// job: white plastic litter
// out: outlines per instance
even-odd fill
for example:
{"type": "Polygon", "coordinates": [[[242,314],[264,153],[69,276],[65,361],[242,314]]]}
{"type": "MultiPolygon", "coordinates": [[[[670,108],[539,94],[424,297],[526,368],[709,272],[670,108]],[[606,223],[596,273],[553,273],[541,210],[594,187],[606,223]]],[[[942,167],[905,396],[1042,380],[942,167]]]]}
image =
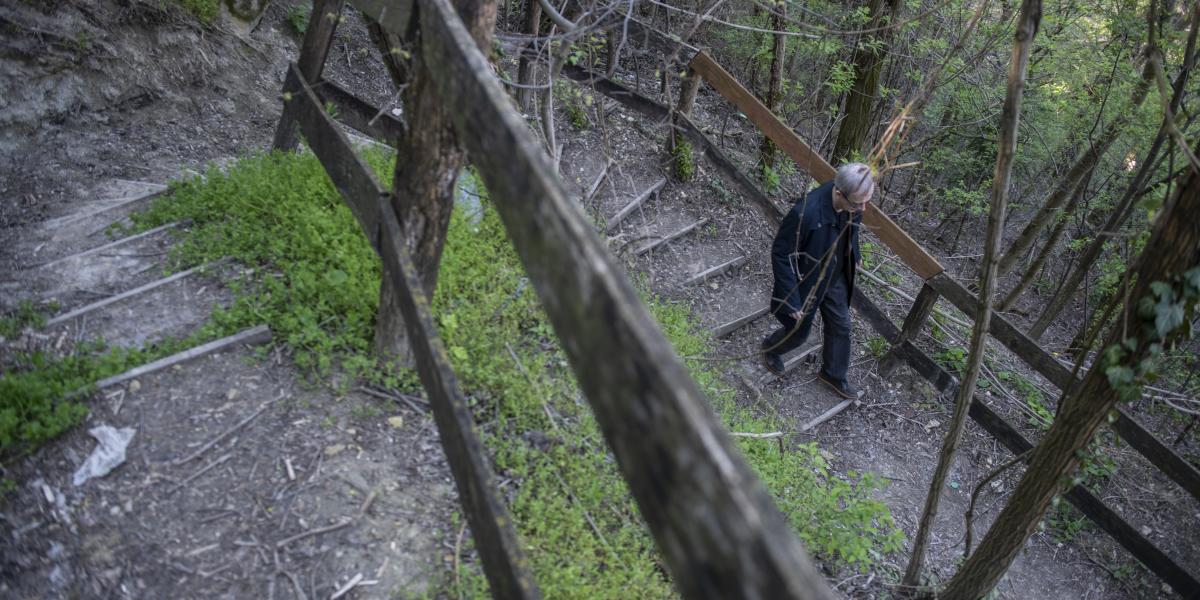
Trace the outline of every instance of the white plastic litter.
{"type": "Polygon", "coordinates": [[[89,430],[89,434],[98,440],[99,444],[74,474],[73,479],[73,485],[78,486],[93,478],[105,476],[115,468],[125,461],[127,447],[135,434],[135,429],[131,428],[116,429],[108,425],[101,425],[89,430]]]}

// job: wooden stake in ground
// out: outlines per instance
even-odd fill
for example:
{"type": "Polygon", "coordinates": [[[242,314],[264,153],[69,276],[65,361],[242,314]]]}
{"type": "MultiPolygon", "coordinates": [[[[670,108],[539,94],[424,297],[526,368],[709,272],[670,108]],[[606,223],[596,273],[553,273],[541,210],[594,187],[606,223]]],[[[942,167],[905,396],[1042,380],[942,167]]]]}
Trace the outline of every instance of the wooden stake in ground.
{"type": "Polygon", "coordinates": [[[930,530],[936,517],[940,496],[960,441],[983,358],[991,313],[991,299],[995,292],[998,260],[1002,238],[1009,183],[1015,149],[1022,94],[1033,40],[1040,24],[1041,0],[1024,0],[1019,17],[1008,78],[1007,92],[1000,123],[1000,138],[993,185],[982,269],[982,305],[974,325],[966,371],[956,397],[955,412],[945,439],[926,501],[903,584],[910,587],[919,586],[930,530]]]}

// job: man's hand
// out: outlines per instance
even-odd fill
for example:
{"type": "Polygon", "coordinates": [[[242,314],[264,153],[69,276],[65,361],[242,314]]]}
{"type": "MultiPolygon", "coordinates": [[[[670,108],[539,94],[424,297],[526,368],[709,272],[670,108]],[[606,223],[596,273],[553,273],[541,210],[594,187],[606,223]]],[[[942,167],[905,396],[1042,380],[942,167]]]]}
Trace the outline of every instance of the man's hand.
{"type": "Polygon", "coordinates": [[[788,315],[793,319],[797,321],[801,321],[803,319],[804,313],[802,310],[798,310],[793,312],[788,315]]]}

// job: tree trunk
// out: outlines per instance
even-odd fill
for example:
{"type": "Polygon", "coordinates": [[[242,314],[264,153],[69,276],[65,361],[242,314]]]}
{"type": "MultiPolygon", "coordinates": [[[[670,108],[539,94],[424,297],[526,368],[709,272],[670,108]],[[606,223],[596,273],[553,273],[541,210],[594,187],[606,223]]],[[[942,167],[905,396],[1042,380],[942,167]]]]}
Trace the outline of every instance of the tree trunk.
{"type": "Polygon", "coordinates": [[[936,518],[941,493],[958,448],[986,348],[993,296],[995,292],[997,261],[1003,234],[1009,183],[1015,151],[1022,96],[1032,44],[1041,20],[1041,0],[1024,0],[1016,29],[1005,101],[1001,117],[999,146],[991,194],[991,204],[982,268],[982,305],[974,324],[967,365],[957,392],[954,415],[944,441],[926,501],[903,584],[911,588],[919,585],[929,533],[936,518]]]}
{"type": "MultiPolygon", "coordinates": [[[[855,71],[855,80],[846,98],[843,118],[831,158],[834,164],[844,162],[857,152],[862,152],[864,142],[871,125],[870,120],[872,109],[878,90],[878,84],[891,34],[891,28],[885,28],[862,36],[856,45],[852,60],[855,71]]],[[[902,5],[901,0],[888,0],[886,7],[883,0],[870,0],[870,18],[865,28],[875,30],[898,18],[902,5]]]]}
{"type": "Polygon", "coordinates": [[[1022,294],[1031,284],[1050,256],[1054,254],[1055,249],[1080,201],[1086,194],[1086,190],[1091,178],[1090,173],[1077,185],[1067,206],[1059,217],[1057,222],[1048,239],[1036,258],[1025,271],[1018,283],[998,305],[997,309],[1002,312],[1010,310],[1022,294]]]}
{"type": "MultiPolygon", "coordinates": [[[[783,95],[782,91],[783,71],[785,63],[786,36],[780,33],[775,33],[767,92],[763,98],[765,106],[773,113],[778,114],[783,95]]],[[[764,134],[760,149],[760,159],[764,168],[774,168],[777,151],[777,146],[764,134]]],[[[786,4],[781,3],[776,6],[772,16],[771,24],[772,29],[778,32],[784,32],[786,12],[786,4]]]]}
{"type": "MultiPolygon", "coordinates": [[[[522,87],[517,88],[516,96],[518,108],[524,113],[529,113],[533,89],[527,86],[532,85],[536,65],[533,58],[526,56],[526,51],[534,46],[533,42],[521,46],[521,55],[519,59],[517,83],[522,87]]],[[[526,0],[524,15],[523,31],[535,38],[539,35],[542,8],[539,0],[526,0]]]]}
{"type": "Polygon", "coordinates": [[[1172,290],[1175,302],[1185,297],[1179,280],[1181,274],[1200,265],[1200,220],[1194,217],[1200,209],[1200,173],[1189,167],[1172,198],[1164,206],[1149,242],[1135,268],[1140,275],[1119,319],[1129,324],[1129,328],[1114,328],[1096,365],[1090,369],[1078,389],[1064,400],[1049,431],[1034,451],[1027,469],[1009,501],[975,552],[949,582],[940,597],[946,600],[974,600],[983,596],[997,584],[1042,518],[1054,497],[1066,491],[1079,464],[1078,452],[1085,447],[1120,399],[1138,396],[1141,379],[1139,364],[1152,354],[1152,347],[1162,348],[1188,324],[1184,318],[1180,326],[1158,329],[1155,322],[1158,311],[1153,311],[1146,320],[1138,309],[1144,300],[1156,298],[1151,286],[1161,287],[1165,282],[1172,290]]]}
{"type": "MultiPolygon", "coordinates": [[[[408,137],[399,146],[390,205],[396,212],[427,297],[430,301],[436,288],[438,269],[452,210],[456,183],[466,155],[453,132],[451,117],[444,102],[438,97],[433,80],[438,74],[431,71],[417,52],[408,70],[410,74],[404,94],[404,106],[409,126],[408,137]]],[[[380,307],[375,332],[375,347],[378,358],[409,362],[409,351],[394,285],[386,275],[381,285],[380,307]]],[[[490,46],[497,5],[495,0],[456,0],[455,6],[479,47],[486,52],[490,46]]],[[[384,56],[394,56],[393,48],[385,48],[384,56]]]]}
{"type": "Polygon", "coordinates": [[[1084,152],[1047,198],[1045,202],[1013,242],[1000,261],[1000,274],[1005,275],[1012,271],[1022,257],[1034,243],[1045,227],[1051,224],[1063,205],[1069,198],[1081,179],[1093,169],[1112,144],[1121,134],[1147,96],[1153,76],[1153,71],[1150,61],[1146,61],[1141,78],[1135,85],[1129,105],[1106,127],[1101,137],[1084,152]]]}

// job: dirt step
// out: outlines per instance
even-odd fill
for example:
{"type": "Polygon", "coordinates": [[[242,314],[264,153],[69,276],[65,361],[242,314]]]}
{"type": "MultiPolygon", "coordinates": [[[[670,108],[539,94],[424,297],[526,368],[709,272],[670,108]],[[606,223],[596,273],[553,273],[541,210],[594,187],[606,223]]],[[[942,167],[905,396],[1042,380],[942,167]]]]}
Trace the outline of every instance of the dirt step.
{"type": "Polygon", "coordinates": [[[148,598],[189,597],[267,597],[277,590],[280,597],[326,598],[357,573],[377,584],[359,591],[371,597],[421,596],[444,559],[439,532],[454,532],[450,517],[457,500],[428,416],[356,393],[337,398],[325,387],[312,385],[286,361],[254,359],[252,351],[239,348],[144,376],[110,392],[94,403],[91,421],[12,468],[23,485],[12,493],[5,517],[14,532],[9,543],[0,545],[0,561],[12,566],[10,589],[40,590],[49,597],[106,597],[124,589],[148,598]],[[73,473],[97,444],[86,431],[101,424],[136,430],[123,464],[106,476],[73,486],[73,473]]]}
{"type": "Polygon", "coordinates": [[[172,244],[179,224],[172,223],[19,271],[12,275],[12,281],[0,282],[0,288],[8,292],[3,303],[12,304],[27,300],[37,303],[53,301],[66,310],[143,285],[161,277],[166,254],[172,244]]]}
{"type": "Polygon", "coordinates": [[[75,205],[73,212],[32,225],[32,231],[18,237],[21,241],[18,247],[12,250],[16,263],[28,266],[41,264],[99,246],[106,242],[106,230],[115,223],[128,223],[127,216],[137,210],[143,209],[169,188],[163,184],[115,179],[100,184],[75,205]]]}
{"type": "Polygon", "coordinates": [[[47,333],[56,337],[65,335],[80,341],[101,338],[111,345],[138,347],[164,338],[186,336],[207,321],[214,306],[228,306],[233,300],[232,292],[222,283],[243,274],[242,268],[225,263],[186,270],[58,315],[47,321],[47,333]]]}

